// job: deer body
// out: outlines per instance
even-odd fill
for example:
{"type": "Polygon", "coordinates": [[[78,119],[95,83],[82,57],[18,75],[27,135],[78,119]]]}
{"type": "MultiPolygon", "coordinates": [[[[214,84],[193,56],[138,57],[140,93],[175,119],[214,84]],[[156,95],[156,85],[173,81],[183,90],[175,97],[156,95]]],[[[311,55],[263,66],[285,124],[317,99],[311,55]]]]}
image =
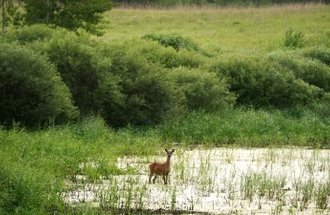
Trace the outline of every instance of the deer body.
{"type": "Polygon", "coordinates": [[[149,165],[150,172],[149,177],[149,183],[151,183],[152,176],[154,176],[153,181],[154,184],[157,177],[158,176],[162,176],[165,185],[166,184],[170,181],[168,181],[168,177],[170,170],[170,160],[172,155],[175,150],[168,151],[166,148],[165,150],[167,154],[167,159],[165,163],[154,162],[149,165]]]}

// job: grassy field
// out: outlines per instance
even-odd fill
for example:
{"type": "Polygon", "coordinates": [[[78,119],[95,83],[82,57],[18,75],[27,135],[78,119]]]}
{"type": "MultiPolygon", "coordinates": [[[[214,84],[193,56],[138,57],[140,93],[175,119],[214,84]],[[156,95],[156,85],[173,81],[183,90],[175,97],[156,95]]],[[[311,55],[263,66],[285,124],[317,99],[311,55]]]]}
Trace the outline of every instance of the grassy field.
{"type": "MultiPolygon", "coordinates": [[[[0,214],[84,214],[147,213],[152,214],[164,205],[163,210],[181,212],[190,211],[215,212],[220,208],[227,207],[226,213],[247,213],[260,211],[260,207],[273,214],[290,213],[327,213],[329,206],[330,175],[329,150],[323,148],[330,148],[330,116],[328,107],[311,109],[299,106],[286,109],[278,109],[271,107],[260,109],[249,106],[236,106],[210,113],[201,111],[192,111],[173,118],[169,117],[157,125],[140,127],[128,126],[118,129],[110,128],[104,120],[96,116],[82,118],[64,125],[50,126],[40,130],[29,130],[16,125],[10,129],[0,128],[0,214]],[[172,177],[174,183],[169,186],[147,184],[148,164],[155,159],[160,160],[164,159],[164,147],[175,148],[172,177]],[[158,194],[162,205],[158,206],[151,201],[158,194]],[[298,171],[296,176],[287,175],[293,168],[298,171]],[[265,149],[252,149],[248,147],[268,147],[265,149]],[[306,180],[297,179],[309,174],[306,180]],[[226,173],[226,177],[222,177],[222,171],[226,173]],[[217,150],[213,147],[224,147],[217,150]],[[276,176],[279,170],[281,175],[276,176]]],[[[107,22],[104,36],[93,39],[109,42],[114,47],[123,47],[135,54],[140,52],[139,46],[150,45],[149,49],[159,46],[144,41],[140,42],[137,49],[131,49],[115,44],[130,39],[127,46],[147,34],[174,34],[189,38],[198,44],[202,49],[211,54],[210,59],[198,53],[176,52],[171,49],[162,48],[161,56],[171,53],[174,60],[182,53],[198,58],[202,63],[196,63],[196,67],[222,58],[222,54],[257,55],[283,49],[283,39],[286,31],[291,28],[295,31],[303,33],[306,47],[319,46],[330,48],[330,5],[308,4],[306,5],[291,5],[251,8],[188,8],[184,7],[167,10],[163,9],[116,8],[105,14],[107,22]]],[[[145,64],[152,64],[141,57],[145,64]]]]}
{"type": "Polygon", "coordinates": [[[284,35],[289,28],[304,33],[308,44],[312,46],[321,44],[330,46],[329,38],[330,36],[329,24],[330,20],[330,6],[314,4],[301,5],[274,6],[255,8],[180,8],[167,10],[153,9],[113,9],[105,16],[109,23],[106,29],[106,32],[102,39],[107,40],[122,40],[128,38],[140,37],[146,34],[152,33],[163,34],[176,34],[190,38],[206,49],[223,52],[231,51],[248,52],[253,52],[267,51],[281,48],[284,35]]]}

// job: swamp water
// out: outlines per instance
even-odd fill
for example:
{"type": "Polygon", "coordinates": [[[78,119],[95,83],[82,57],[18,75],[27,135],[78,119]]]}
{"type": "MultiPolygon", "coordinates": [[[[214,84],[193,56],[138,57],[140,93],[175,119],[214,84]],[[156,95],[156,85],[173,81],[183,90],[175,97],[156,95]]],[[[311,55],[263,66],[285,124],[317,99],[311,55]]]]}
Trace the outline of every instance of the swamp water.
{"type": "Polygon", "coordinates": [[[63,194],[64,201],[70,204],[89,204],[96,207],[109,208],[114,208],[125,211],[133,210],[151,213],[173,213],[188,214],[192,213],[209,214],[330,214],[330,150],[288,149],[254,149],[216,148],[215,149],[199,150],[201,149],[189,150],[177,149],[171,160],[170,185],[165,185],[159,176],[154,184],[148,184],[148,164],[156,160],[162,162],[166,160],[165,155],[157,157],[124,157],[117,160],[118,167],[122,169],[128,168],[138,170],[136,175],[126,175],[112,176],[94,183],[88,183],[85,176],[77,176],[78,183],[72,184],[72,188],[63,194]]]}

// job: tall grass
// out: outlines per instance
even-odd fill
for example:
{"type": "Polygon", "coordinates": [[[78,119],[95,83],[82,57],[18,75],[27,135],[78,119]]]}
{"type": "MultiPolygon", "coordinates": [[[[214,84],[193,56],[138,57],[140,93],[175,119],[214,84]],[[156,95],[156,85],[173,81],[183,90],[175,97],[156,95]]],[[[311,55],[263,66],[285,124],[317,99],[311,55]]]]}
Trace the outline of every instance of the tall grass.
{"type": "Polygon", "coordinates": [[[216,114],[195,112],[190,114],[185,117],[170,120],[159,126],[160,134],[164,140],[169,141],[181,142],[188,144],[202,144],[252,146],[286,146],[290,145],[309,146],[319,147],[320,146],[325,146],[329,147],[330,139],[329,127],[330,123],[329,118],[325,118],[316,115],[312,112],[307,112],[299,117],[291,117],[289,112],[286,113],[278,110],[269,110],[271,111],[248,109],[236,109],[221,112],[216,114]]]}
{"type": "Polygon", "coordinates": [[[17,128],[10,130],[0,129],[0,162],[1,166],[0,187],[0,209],[2,214],[11,214],[14,210],[19,214],[27,214],[28,210],[34,214],[57,213],[69,213],[62,200],[59,195],[67,186],[64,180],[75,180],[77,175],[86,175],[88,180],[94,180],[104,176],[108,176],[114,174],[126,174],[116,166],[116,157],[126,155],[146,155],[155,153],[155,145],[160,145],[160,139],[150,133],[145,136],[140,135],[128,130],[116,132],[107,127],[101,118],[89,118],[79,123],[60,127],[53,127],[40,131],[28,131],[23,129],[17,128]],[[87,168],[91,162],[96,168],[87,168]]]}

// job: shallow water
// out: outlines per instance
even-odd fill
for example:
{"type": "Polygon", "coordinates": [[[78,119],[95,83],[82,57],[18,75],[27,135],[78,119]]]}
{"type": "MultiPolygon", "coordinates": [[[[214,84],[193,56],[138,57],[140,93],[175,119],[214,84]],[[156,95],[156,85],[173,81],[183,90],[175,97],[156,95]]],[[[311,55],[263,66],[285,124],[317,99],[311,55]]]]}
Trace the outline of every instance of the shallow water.
{"type": "MultiPolygon", "coordinates": [[[[288,149],[250,149],[217,148],[205,150],[194,149],[189,151],[177,149],[171,160],[170,185],[164,185],[159,176],[155,184],[148,184],[148,164],[154,160],[165,161],[165,152],[163,157],[125,157],[118,159],[117,164],[121,169],[133,168],[138,171],[138,175],[129,175],[113,176],[96,184],[86,183],[81,183],[63,194],[64,200],[71,204],[87,203],[97,207],[125,209],[134,209],[176,211],[197,212],[215,214],[233,213],[246,214],[330,214],[330,209],[320,210],[318,206],[321,203],[330,205],[330,193],[325,194],[327,200],[320,201],[320,193],[322,186],[327,184],[330,189],[330,150],[288,149]]],[[[85,181],[83,176],[79,176],[81,182],[85,181]]]]}

